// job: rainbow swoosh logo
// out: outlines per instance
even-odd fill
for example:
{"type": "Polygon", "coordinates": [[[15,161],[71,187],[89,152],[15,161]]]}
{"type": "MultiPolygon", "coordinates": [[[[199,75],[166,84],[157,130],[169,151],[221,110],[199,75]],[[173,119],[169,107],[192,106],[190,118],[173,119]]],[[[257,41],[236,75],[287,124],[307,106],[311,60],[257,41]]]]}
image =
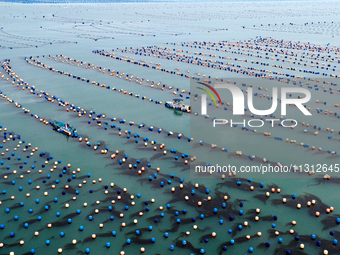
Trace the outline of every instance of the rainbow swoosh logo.
{"type": "MultiPolygon", "coordinates": [[[[211,86],[207,84],[201,82],[197,82],[200,84],[205,86],[210,89],[210,90],[214,92],[214,93],[217,97],[218,98],[221,105],[222,105],[222,102],[220,97],[216,90],[211,86]]],[[[217,107],[217,105],[216,101],[212,93],[208,90],[203,88],[197,87],[197,88],[202,90],[204,91],[211,97],[217,107]]]]}

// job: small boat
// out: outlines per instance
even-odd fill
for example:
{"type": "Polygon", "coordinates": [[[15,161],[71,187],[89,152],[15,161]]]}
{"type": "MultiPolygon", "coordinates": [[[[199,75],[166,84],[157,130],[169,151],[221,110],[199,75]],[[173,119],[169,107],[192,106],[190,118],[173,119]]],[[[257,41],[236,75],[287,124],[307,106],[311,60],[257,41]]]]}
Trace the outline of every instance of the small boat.
{"type": "Polygon", "coordinates": [[[179,110],[181,111],[190,113],[191,111],[191,109],[190,105],[183,104],[182,102],[183,100],[179,98],[174,98],[173,101],[166,101],[165,103],[165,107],[174,109],[179,110]]]}
{"type": "Polygon", "coordinates": [[[53,130],[58,131],[56,132],[62,133],[68,136],[75,137],[77,137],[77,129],[73,127],[66,123],[66,124],[56,120],[54,121],[50,121],[50,123],[53,127],[53,130]]]}

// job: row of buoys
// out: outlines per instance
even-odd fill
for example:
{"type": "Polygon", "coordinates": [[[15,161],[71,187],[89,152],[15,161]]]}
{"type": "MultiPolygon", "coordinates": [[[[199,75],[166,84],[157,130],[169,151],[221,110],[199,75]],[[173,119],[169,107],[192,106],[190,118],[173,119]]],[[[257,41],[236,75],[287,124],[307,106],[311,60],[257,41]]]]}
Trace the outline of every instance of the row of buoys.
{"type": "MultiPolygon", "coordinates": [[[[335,47],[335,46],[331,48],[318,46],[314,44],[302,42],[296,42],[280,40],[271,37],[267,37],[263,38],[259,38],[245,41],[219,41],[218,43],[214,42],[213,43],[209,42],[188,42],[188,45],[192,44],[195,48],[196,45],[199,46],[221,47],[221,46],[249,48],[250,49],[262,51],[267,51],[287,53],[288,55],[288,50],[292,50],[296,49],[300,51],[301,50],[308,50],[301,53],[303,54],[315,56],[317,54],[314,52],[323,52],[327,49],[327,53],[333,53],[337,54],[340,52],[339,48],[335,47]],[[277,47],[280,45],[285,47],[277,47]]],[[[294,55],[298,54],[296,53],[290,52],[294,55]]],[[[325,55],[321,57],[324,58],[325,55]]],[[[317,55],[320,56],[320,54],[317,55]]]]}
{"type": "MultiPolygon", "coordinates": [[[[185,61],[183,60],[182,55],[177,54],[173,48],[173,53],[170,53],[171,49],[168,50],[170,51],[159,50],[158,51],[159,47],[154,46],[154,49],[157,53],[157,55],[166,56],[166,59],[173,59],[168,56],[175,57],[176,59],[181,58],[182,58],[183,62],[190,63],[195,65],[199,64],[205,66],[210,67],[210,63],[208,63],[212,61],[205,60],[202,58],[197,59],[193,60],[195,58],[186,56],[183,58],[187,59],[185,61]],[[188,60],[191,59],[190,61],[188,60]],[[209,64],[204,64],[207,63],[209,64]]],[[[215,61],[215,64],[212,64],[212,67],[219,67],[219,69],[221,69],[226,70],[226,66],[221,65],[221,62],[223,65],[223,62],[215,61]]],[[[273,74],[286,75],[286,74],[281,73],[273,72],[273,74]]],[[[314,73],[314,72],[306,70],[303,70],[303,72],[312,73],[314,73]]],[[[139,51],[131,51],[131,54],[135,54],[139,51]]],[[[256,64],[260,64],[258,62],[252,61],[252,63],[256,64]]],[[[153,56],[152,53],[149,53],[148,56],[153,56]]],[[[290,69],[294,71],[298,71],[296,69],[295,69],[290,69]]],[[[291,77],[296,77],[293,75],[288,75],[291,77]]],[[[237,70],[241,72],[242,72],[242,69],[237,70]]],[[[239,60],[235,58],[235,62],[239,60]]],[[[337,77],[339,76],[335,75],[331,76],[337,77]]],[[[143,46],[140,50],[140,51],[143,50],[143,46]]],[[[230,65],[230,62],[225,64],[230,65]]],[[[239,65],[237,65],[237,67],[242,67],[239,65]]],[[[319,74],[319,72],[317,72],[314,74],[319,74]]],[[[245,62],[249,62],[246,59],[245,62]]],[[[332,71],[335,71],[334,67],[332,71]]],[[[256,74],[260,75],[262,74],[258,73],[256,74]]],[[[328,75],[326,74],[322,74],[326,76],[328,75]]],[[[231,65],[234,66],[233,62],[231,65]]],[[[226,50],[225,50],[227,52],[231,52],[226,50]]],[[[301,72],[302,72],[302,70],[298,70],[301,72]]],[[[250,55],[253,57],[253,54],[250,55]]],[[[272,67],[276,67],[275,65],[272,67]]],[[[248,74],[247,71],[246,74],[248,74]]],[[[239,52],[234,52],[237,53],[239,52]]],[[[269,64],[264,64],[267,65],[269,64]]]]}
{"type": "MultiPolygon", "coordinates": [[[[332,94],[333,94],[332,90],[331,93],[332,94]]],[[[205,76],[204,74],[203,76],[205,76]]],[[[199,73],[199,75],[200,75],[200,74],[199,73]]],[[[174,91],[174,93],[175,93],[175,92],[174,91]]]]}
{"type": "MultiPolygon", "coordinates": [[[[97,66],[94,66],[94,64],[92,64],[77,60],[73,60],[72,58],[66,58],[68,57],[61,55],[57,55],[59,56],[52,56],[56,61],[58,60],[62,62],[62,63],[70,61],[70,65],[73,61],[74,64],[77,64],[78,67],[85,67],[85,69],[98,69],[98,71],[104,74],[105,74],[106,68],[102,68],[97,66]]],[[[108,73],[110,76],[114,76],[121,79],[125,74],[116,70],[113,70],[107,69],[108,73]],[[116,75],[113,74],[117,73],[116,74],[116,75]]],[[[141,78],[140,80],[138,76],[135,78],[135,82],[140,84],[141,86],[145,79],[141,78]]],[[[126,74],[126,80],[127,80],[131,82],[134,76],[130,74],[126,74]]],[[[162,87],[162,92],[166,88],[167,84],[163,84],[162,87]]],[[[154,82],[151,82],[151,88],[154,88],[154,82]]],[[[158,82],[157,84],[158,88],[161,84],[161,82],[158,82]]],[[[171,90],[173,86],[168,86],[169,90],[171,90]]],[[[181,93],[185,93],[185,90],[181,90],[181,91],[181,93]]],[[[146,82],[149,83],[149,79],[146,79],[146,82]]],[[[178,87],[177,91],[179,91],[180,89],[178,87]]],[[[132,61],[131,63],[137,63],[132,61]]],[[[188,94],[190,95],[190,91],[188,94]]],[[[187,99],[189,98],[188,96],[187,99]]]]}
{"type": "MultiPolygon", "coordinates": [[[[15,35],[5,31],[2,26],[1,33],[2,31],[2,37],[12,38],[13,39],[20,40],[20,42],[12,41],[6,41],[8,42],[16,44],[24,45],[27,47],[33,47],[37,48],[38,46],[39,45],[34,45],[26,43],[23,43],[29,41],[40,43],[42,44],[40,46],[48,44],[52,44],[52,42],[59,43],[70,43],[70,41],[53,40],[47,39],[37,39],[37,37],[23,36],[15,35]]],[[[18,47],[8,46],[6,47],[12,49],[17,48],[21,48],[23,47],[18,47]]],[[[0,45],[0,47],[4,47],[6,46],[0,45]]]]}
{"type": "Polygon", "coordinates": [[[289,24],[285,23],[277,24],[278,23],[263,25],[265,24],[258,25],[258,26],[254,24],[252,27],[243,26],[243,28],[264,31],[286,32],[288,31],[292,33],[296,33],[317,34],[322,34],[327,35],[332,34],[332,37],[334,37],[334,33],[333,30],[336,29],[336,26],[328,27],[330,26],[324,26],[325,22],[321,26],[320,22],[316,23],[311,22],[311,23],[298,24],[290,22],[289,24]]]}
{"type": "MultiPolygon", "coordinates": [[[[261,53],[262,55],[255,55],[250,53],[246,53],[237,51],[227,50],[222,49],[221,51],[223,52],[235,54],[239,55],[239,54],[252,57],[263,58],[263,53],[262,51],[261,53]]],[[[282,62],[287,62],[291,64],[303,65],[302,64],[301,62],[295,62],[298,60],[302,60],[297,58],[297,56],[296,55],[294,61],[292,62],[290,61],[294,58],[290,57],[288,58],[291,60],[277,59],[275,60],[282,62]]],[[[256,62],[258,61],[251,61],[252,64],[259,64],[268,66],[270,64],[266,63],[267,64],[256,62]]],[[[234,58],[228,57],[223,57],[219,56],[219,59],[226,59],[231,60],[234,58]]],[[[244,59],[245,60],[235,58],[235,61],[240,61],[247,62],[250,60],[244,59]]],[[[274,54],[270,53],[271,57],[266,57],[266,59],[269,59],[274,60],[274,54]]],[[[321,65],[320,69],[324,69],[325,63],[320,64],[319,62],[316,63],[321,65]]],[[[197,55],[207,56],[207,54],[203,54],[195,52],[194,54],[197,55]]],[[[283,66],[273,65],[271,66],[274,67],[283,69],[283,66]]],[[[291,70],[296,71],[298,70],[296,68],[291,68],[293,69],[287,67],[287,70],[291,70]]],[[[314,61],[311,61],[311,67],[314,67],[319,68],[319,66],[315,66],[313,65],[314,61]]],[[[301,72],[310,72],[307,70],[299,70],[301,72]]],[[[218,56],[216,55],[208,55],[215,58],[218,56]]],[[[329,64],[326,68],[327,71],[329,66],[331,68],[329,64]]],[[[306,62],[305,64],[304,62],[303,66],[307,66],[306,62]]],[[[269,52],[264,55],[268,56],[269,52]]],[[[277,56],[279,55],[275,54],[275,57],[279,57],[277,56]]],[[[283,58],[283,55],[280,55],[281,58],[283,58]]],[[[331,70],[336,71],[334,67],[333,69],[331,70]]],[[[216,64],[219,61],[215,61],[216,64]]],[[[284,57],[287,59],[287,56],[284,57]]],[[[231,47],[228,48],[231,49],[231,47]]],[[[243,51],[245,51],[244,48],[243,51]]],[[[246,51],[249,52],[249,50],[246,51]]]]}
{"type": "Polygon", "coordinates": [[[46,120],[42,118],[39,118],[39,115],[34,114],[28,109],[24,107],[20,104],[17,102],[13,102],[15,101],[11,99],[6,96],[6,94],[2,94],[4,93],[0,90],[0,96],[5,99],[9,102],[14,104],[17,108],[21,108],[25,114],[29,113],[31,117],[33,117],[43,124],[48,125],[49,125],[49,121],[46,120]]]}
{"type": "MultiPolygon", "coordinates": [[[[83,81],[90,82],[84,78],[77,77],[76,75],[72,75],[67,73],[65,73],[66,75],[71,76],[78,79],[79,81],[80,79],[83,81]]],[[[83,66],[83,62],[78,60],[73,60],[76,64],[77,62],[79,67],[79,63],[80,61],[80,66],[83,66]]],[[[131,96],[134,94],[131,92],[127,93],[127,91],[118,90],[120,91],[118,92],[124,92],[124,94],[128,94],[131,96]]],[[[128,79],[129,75],[127,73],[126,78],[126,80],[132,81],[133,75],[130,75],[130,79],[128,79]]],[[[111,87],[106,85],[102,84],[100,86],[104,88],[105,86],[108,90],[111,87]]],[[[124,75],[124,73],[122,73],[118,76],[119,72],[118,71],[116,77],[122,78],[122,75],[124,75]]],[[[185,93],[185,90],[181,90],[181,94],[178,94],[182,97],[183,97],[182,93],[185,93]]],[[[38,66],[42,64],[39,60],[35,60],[35,62],[39,63],[38,66]]],[[[97,85],[98,87],[99,83],[92,81],[91,83],[97,85]]],[[[162,104],[162,102],[156,100],[155,103],[158,104],[162,104]]],[[[59,55],[59,61],[60,59],[63,63],[64,61],[65,60],[61,60],[62,55],[59,55]]],[[[163,84],[162,91],[164,91],[165,86],[167,85],[163,84]]],[[[94,69],[99,67],[97,66],[91,65],[94,69]]],[[[172,93],[177,96],[177,94],[176,90],[172,93]]],[[[152,81],[151,84],[151,88],[155,87],[154,86],[152,81]]],[[[139,95],[135,95],[136,99],[137,98],[141,97],[139,95]]],[[[151,102],[155,101],[153,99],[149,99],[150,103],[151,102]]],[[[114,72],[114,70],[110,73],[112,77],[114,72]]],[[[84,65],[87,70],[86,62],[84,62],[84,65]]],[[[103,68],[103,73],[105,73],[106,68],[103,68]]],[[[63,74],[65,72],[61,71],[56,71],[63,74]]],[[[139,83],[141,85],[143,80],[142,78],[139,83]]],[[[138,83],[138,77],[136,77],[136,83],[138,83]]],[[[186,100],[187,99],[191,98],[189,97],[191,96],[186,96],[186,100]]],[[[45,65],[46,70],[48,67],[51,71],[51,68],[46,66],[45,65]]],[[[157,86],[161,85],[160,81],[158,84],[157,82],[157,86]]],[[[112,90],[116,91],[116,88],[112,88],[112,90]]],[[[147,97],[142,97],[143,101],[147,97]]],[[[169,90],[173,89],[170,85],[169,90]]],[[[63,59],[66,59],[65,55],[64,57],[63,55],[63,59]]],[[[177,88],[177,92],[181,89],[177,88]]],[[[52,59],[54,57],[57,62],[57,60],[53,55],[52,59]]],[[[99,71],[101,71],[101,67],[100,66],[99,71]]],[[[149,80],[147,80],[148,84],[149,80]]],[[[72,60],[72,59],[73,58],[69,59],[72,60]]],[[[110,69],[107,70],[110,71],[110,69]]],[[[53,68],[52,71],[54,70],[53,68]]],[[[190,91],[189,94],[190,95],[190,91]]]]}
{"type": "MultiPolygon", "coordinates": [[[[62,74],[68,75],[68,77],[71,77],[76,78],[79,80],[89,83],[89,80],[85,78],[81,78],[76,76],[77,75],[73,75],[66,73],[62,72],[64,71],[58,71],[58,70],[55,72],[62,74]]],[[[50,67],[45,65],[38,60],[34,60],[33,58],[30,58],[33,62],[29,61],[26,57],[26,59],[25,60],[29,62],[26,63],[30,63],[33,64],[34,61],[40,63],[36,66],[45,66],[45,69],[48,69],[53,71],[54,69],[50,67]]],[[[123,94],[127,94],[131,96],[132,96],[135,94],[133,92],[129,92],[125,91],[122,89],[118,90],[114,87],[113,86],[112,91],[124,92],[123,93],[123,94]]],[[[103,84],[100,85],[100,83],[93,81],[91,83],[98,86],[108,89],[110,89],[110,86],[107,86],[103,84]]],[[[157,104],[161,105],[163,103],[160,101],[155,100],[151,98],[147,101],[151,102],[155,102],[155,104],[157,104]]],[[[140,95],[136,94],[135,97],[136,98],[140,98],[140,95]]],[[[141,97],[143,101],[144,100],[148,98],[145,97],[141,97]]],[[[163,87],[162,90],[164,90],[165,85],[163,83],[163,87]]],[[[174,91],[173,94],[177,95],[177,92],[174,91]]],[[[181,93],[185,93],[185,90],[182,90],[181,93]]],[[[121,78],[124,73],[121,73],[121,76],[119,76],[121,78]]],[[[191,97],[187,96],[186,99],[188,99],[191,97]]],[[[182,96],[184,95],[180,94],[181,97],[184,97],[182,96]]],[[[160,84],[161,83],[156,84],[159,86],[160,84]]],[[[48,100],[53,100],[49,98],[48,100]]],[[[131,80],[132,79],[128,80],[131,81],[131,80]]],[[[177,91],[179,90],[178,88],[177,91]]],[[[117,76],[118,77],[118,73],[117,76]]]]}

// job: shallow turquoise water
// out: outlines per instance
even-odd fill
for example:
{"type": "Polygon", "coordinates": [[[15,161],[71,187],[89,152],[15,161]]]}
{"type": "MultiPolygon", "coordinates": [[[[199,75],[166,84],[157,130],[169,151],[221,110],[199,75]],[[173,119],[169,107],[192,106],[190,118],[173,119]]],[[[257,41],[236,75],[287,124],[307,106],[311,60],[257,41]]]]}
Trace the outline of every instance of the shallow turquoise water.
{"type": "MultiPolygon", "coordinates": [[[[1,188],[7,192],[1,195],[2,224],[6,227],[0,231],[1,254],[26,254],[34,248],[37,255],[47,251],[57,253],[58,248],[63,248],[63,254],[85,253],[87,247],[93,254],[118,254],[122,249],[127,254],[138,254],[143,246],[148,254],[197,253],[180,245],[173,252],[168,249],[178,241],[189,241],[195,248],[204,249],[206,254],[218,254],[217,247],[235,238],[235,245],[229,245],[226,254],[246,254],[250,246],[254,248],[253,254],[284,254],[289,247],[295,255],[302,251],[297,247],[304,242],[306,254],[322,254],[339,235],[330,236],[329,230],[337,230],[337,201],[336,184],[332,183],[310,186],[322,180],[323,172],[316,179],[304,175],[274,176],[254,174],[236,176],[222,181],[220,175],[209,178],[202,176],[195,177],[181,157],[182,152],[198,158],[195,162],[238,165],[260,165],[263,157],[285,165],[316,164],[339,164],[339,155],[329,155],[326,150],[339,150],[338,117],[316,113],[316,107],[336,111],[334,104],[339,102],[337,92],[333,95],[312,89],[312,98],[307,105],[311,107],[312,117],[306,117],[289,108],[288,116],[311,124],[306,134],[303,130],[307,128],[300,125],[293,130],[281,128],[257,128],[258,133],[242,130],[240,126],[212,132],[211,117],[232,118],[231,112],[208,106],[210,118],[193,115],[200,110],[197,105],[191,114],[180,114],[161,105],[110,90],[115,88],[164,102],[173,98],[173,90],[160,90],[156,83],[192,91],[190,79],[94,54],[93,50],[129,49],[155,45],[190,51],[278,64],[275,61],[181,46],[180,42],[234,40],[248,40],[257,36],[296,41],[335,45],[339,36],[332,32],[338,24],[337,8],[332,1],[321,6],[319,2],[295,4],[294,10],[283,2],[215,3],[169,3],[53,5],[23,5],[2,3],[0,45],[1,61],[8,58],[13,71],[28,84],[88,111],[80,119],[77,113],[66,112],[66,108],[12,85],[11,80],[0,79],[0,90],[10,98],[43,119],[63,121],[77,127],[79,135],[90,140],[91,147],[73,138],[68,139],[1,98],[0,103],[1,114],[0,124],[25,139],[25,143],[10,157],[19,140],[4,143],[1,170],[1,177],[8,175],[8,179],[1,179],[1,188]],[[98,71],[47,59],[58,54],[148,80],[141,85],[111,76],[98,71]],[[32,57],[56,69],[110,86],[109,90],[26,63],[24,57],[32,57]],[[209,195],[203,190],[197,188],[195,196],[181,192],[179,179],[171,178],[170,173],[193,184],[197,183],[210,189],[209,195]],[[323,241],[321,247],[315,245],[315,241],[300,240],[290,244],[295,235],[301,236],[315,234],[323,241]],[[299,234],[282,236],[283,244],[277,244],[278,237],[268,237],[275,230],[286,232],[292,228],[299,234]],[[311,207],[312,214],[321,211],[320,218],[309,215],[306,200],[322,199],[323,205],[311,207]],[[234,203],[233,211],[222,208],[223,198],[216,197],[218,191],[229,195],[228,204],[234,203]],[[106,114],[99,127],[96,122],[88,117],[89,110],[106,114]],[[274,193],[264,202],[254,196],[261,198],[276,185],[281,188],[281,194],[274,193]],[[137,168],[146,167],[145,173],[139,176],[136,169],[129,169],[128,164],[135,164],[137,159],[143,160],[137,168]],[[251,192],[243,179],[241,186],[235,184],[240,178],[251,178],[256,191],[251,192]],[[292,201],[293,207],[271,204],[276,199],[281,200],[283,196],[292,201]],[[61,177],[57,176],[68,163],[71,171],[81,170],[73,180],[70,171],[61,177]],[[153,151],[152,140],[157,140],[156,145],[164,144],[168,154],[163,157],[163,150],[153,151]],[[254,237],[241,244],[236,238],[255,234],[262,231],[262,237],[254,237]],[[301,199],[302,207],[299,211],[291,197],[294,192],[301,199]],[[158,216],[159,223],[145,219],[162,213],[158,206],[163,206],[164,218],[158,216]],[[79,196],[72,192],[62,195],[66,184],[79,191],[79,196]],[[217,232],[216,238],[209,237],[209,243],[199,242],[200,237],[217,232]],[[54,156],[43,169],[47,156],[38,157],[43,150],[54,156]],[[22,229],[23,224],[40,215],[42,219],[22,229]],[[25,205],[6,213],[5,209],[23,201],[25,205]],[[278,215],[278,220],[261,221],[261,216],[278,215]],[[261,208],[260,221],[253,221],[255,208],[261,208]],[[73,217],[70,225],[65,221],[78,209],[82,210],[80,214],[73,217]],[[260,25],[269,23],[285,24],[273,29],[260,25]],[[317,26],[302,26],[306,22],[328,22],[317,26]],[[237,226],[247,220],[250,226],[238,231],[237,226]],[[111,222],[109,218],[113,213],[106,208],[111,205],[117,213],[111,222]],[[329,205],[335,207],[335,212],[328,215],[324,212],[329,205]],[[323,126],[318,136],[314,136],[314,125],[323,126]],[[321,221],[330,216],[329,228],[325,229],[321,221]],[[333,138],[328,140],[327,126],[334,129],[333,138]],[[40,148],[32,157],[26,158],[31,148],[40,148]],[[53,173],[49,170],[59,158],[61,162],[53,173]],[[118,164],[124,154],[128,154],[128,163],[118,164]],[[143,234],[138,241],[134,232],[139,228],[143,234]],[[125,119],[126,123],[111,122],[111,118],[125,119]],[[109,194],[104,194],[104,185],[116,184],[108,189],[109,194]],[[196,221],[184,225],[185,220],[196,216],[196,221]],[[117,150],[119,153],[113,161],[109,156],[117,150]],[[9,246],[24,239],[25,245],[9,246]],[[212,142],[220,147],[214,150],[208,147],[212,142]],[[160,170],[157,179],[152,178],[158,166],[160,170]],[[117,189],[122,190],[122,203],[118,198],[117,189]],[[93,234],[97,234],[96,240],[85,242],[93,234]],[[272,242],[270,248],[260,248],[268,241],[272,242]],[[296,144],[286,143],[285,138],[296,140],[296,144]],[[60,180],[55,189],[50,188],[56,179],[60,180]],[[248,154],[257,156],[255,161],[249,161],[248,154]],[[173,198],[180,201],[171,202],[170,210],[165,207],[173,198]],[[162,230],[169,231],[169,237],[164,239],[162,230]],[[139,143],[135,143],[134,134],[140,134],[139,143]],[[311,144],[310,148],[301,147],[300,142],[311,144]],[[23,152],[23,146],[32,143],[32,147],[23,152]],[[131,139],[126,138],[125,131],[131,130],[131,139]],[[92,148],[100,140],[101,145],[96,151],[92,148]],[[131,238],[133,242],[125,247],[126,238],[131,238]],[[107,154],[100,154],[106,145],[109,149],[107,154]],[[204,206],[197,207],[197,200],[202,199],[204,206]],[[271,137],[264,137],[262,132],[272,132],[271,137]],[[314,101],[327,101],[327,107],[314,101]],[[236,157],[236,151],[242,151],[244,156],[236,157]],[[160,181],[173,181],[161,187],[160,181]],[[149,136],[148,146],[141,140],[149,136]],[[88,181],[81,189],[82,177],[88,181]],[[264,189],[260,188],[256,182],[264,182],[264,189]],[[174,136],[167,136],[166,131],[174,131],[174,136]],[[185,195],[193,196],[188,202],[184,200],[185,195]],[[182,220],[175,232],[177,218],[182,220]],[[150,81],[155,81],[155,88],[150,88],[150,81]],[[187,137],[194,137],[194,142],[187,142],[187,137]],[[198,146],[200,139],[208,146],[198,146]],[[221,152],[221,147],[227,147],[229,152],[221,152]],[[184,135],[183,139],[177,139],[178,132],[184,135]],[[205,220],[198,219],[201,213],[205,214],[205,220]],[[235,221],[229,221],[230,214],[236,217],[235,221]],[[132,200],[123,190],[136,197],[132,200]],[[145,128],[137,128],[140,123],[145,123],[145,128]],[[177,154],[171,154],[170,149],[177,149],[177,154]],[[283,141],[275,140],[275,136],[283,137],[283,141]],[[143,217],[136,215],[140,211],[145,212],[143,217]],[[47,203],[51,207],[46,212],[44,208],[47,203]],[[203,231],[193,230],[195,224],[203,231]],[[110,236],[112,231],[117,231],[116,237],[110,236]],[[237,210],[243,210],[244,214],[240,217],[237,210]],[[94,220],[88,221],[88,215],[93,215],[94,220]],[[33,236],[35,231],[41,232],[38,237],[33,236]],[[73,239],[79,242],[75,245],[70,245],[73,239]],[[112,243],[110,248],[104,247],[107,242],[112,243]],[[47,239],[52,243],[48,246],[44,245],[47,239]],[[305,193],[313,194],[304,200],[305,193]],[[16,233],[14,238],[9,237],[12,231],[16,233]],[[289,21],[297,25],[289,28],[289,21]],[[159,126],[165,130],[157,134],[159,126]],[[298,223],[293,227],[290,223],[294,220],[298,223]],[[129,121],[133,121],[136,125],[128,126],[129,121]],[[14,170],[18,170],[16,175],[9,175],[14,170]],[[237,199],[244,202],[242,209],[237,199]],[[58,202],[49,202],[57,196],[58,202]],[[15,215],[20,216],[18,221],[13,220],[15,215]],[[186,231],[192,232],[189,236],[183,235],[186,231]],[[233,229],[233,234],[228,234],[228,229],[233,229]],[[110,233],[107,237],[99,235],[104,233],[110,233]],[[117,135],[121,126],[122,136],[117,135]],[[151,224],[153,229],[144,231],[151,224]],[[58,234],[65,231],[65,238],[58,234]],[[324,149],[317,153],[319,145],[324,149]],[[77,230],[83,224],[84,231],[77,230]],[[103,210],[96,215],[95,209],[103,210]],[[155,244],[149,240],[156,237],[155,244]],[[152,125],[155,131],[147,130],[152,125]],[[123,221],[128,226],[121,228],[123,221]],[[219,212],[213,214],[215,206],[219,212]],[[313,144],[317,150],[310,150],[313,144]],[[206,201],[210,194],[212,201],[206,201]],[[180,216],[174,216],[176,209],[180,216]],[[45,227],[52,222],[52,228],[45,227]],[[65,203],[71,206],[66,210],[65,203]],[[57,219],[56,212],[62,215],[57,219]],[[124,213],[121,219],[118,213],[124,213]],[[34,189],[39,184],[40,190],[34,189]],[[32,207],[33,213],[27,212],[32,207]],[[111,129],[113,123],[117,126],[111,129]]],[[[213,77],[232,79],[254,85],[254,92],[259,85],[271,91],[271,86],[282,86],[276,82],[250,79],[239,74],[147,56],[138,57],[130,53],[115,51],[116,56],[134,57],[136,61],[145,60],[149,65],[161,64],[161,68],[197,77],[198,73],[213,77]]],[[[266,108],[270,104],[256,97],[255,106],[266,108]]],[[[280,64],[308,70],[312,68],[285,63],[280,64]]],[[[289,72],[269,66],[268,71],[289,72]]],[[[241,62],[242,66],[262,67],[241,62]]],[[[339,249],[335,247],[329,254],[335,254],[339,249]]],[[[305,75],[323,80],[322,76],[305,75]]]]}

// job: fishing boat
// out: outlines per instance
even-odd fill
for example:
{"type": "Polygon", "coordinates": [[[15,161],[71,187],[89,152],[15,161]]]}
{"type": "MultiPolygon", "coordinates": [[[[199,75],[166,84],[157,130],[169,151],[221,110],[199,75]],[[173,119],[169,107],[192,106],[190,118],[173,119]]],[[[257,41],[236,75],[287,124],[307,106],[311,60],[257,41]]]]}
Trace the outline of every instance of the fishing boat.
{"type": "Polygon", "coordinates": [[[56,120],[54,121],[50,121],[50,123],[53,127],[53,131],[54,130],[60,133],[67,135],[68,136],[75,137],[79,136],[77,134],[77,129],[73,127],[66,123],[66,124],[56,120]]]}
{"type": "Polygon", "coordinates": [[[173,101],[166,101],[165,103],[165,107],[174,109],[179,110],[181,111],[190,113],[191,111],[191,109],[190,105],[183,104],[182,102],[183,100],[179,98],[174,98],[173,101]]]}

